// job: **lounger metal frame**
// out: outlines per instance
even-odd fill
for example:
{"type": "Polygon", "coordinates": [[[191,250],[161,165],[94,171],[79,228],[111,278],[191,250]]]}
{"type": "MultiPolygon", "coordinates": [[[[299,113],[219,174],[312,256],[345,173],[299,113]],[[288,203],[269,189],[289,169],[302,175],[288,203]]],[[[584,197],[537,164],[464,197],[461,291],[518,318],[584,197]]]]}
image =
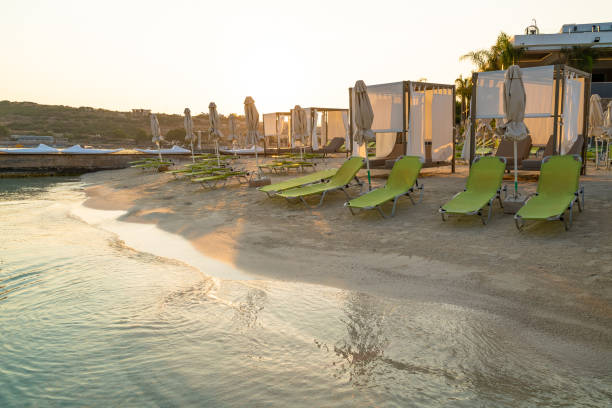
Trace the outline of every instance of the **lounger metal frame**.
{"type": "MultiPolygon", "coordinates": [[[[501,197],[501,192],[507,193],[507,186],[503,185],[497,190],[495,195],[490,199],[486,205],[488,208],[486,222],[482,210],[484,206],[479,209],[475,211],[463,213],[449,213],[441,207],[438,210],[440,214],[443,221],[446,221],[449,216],[454,215],[460,216],[463,215],[478,215],[481,219],[483,225],[487,225],[491,218],[492,214],[492,206],[495,199],[499,200],[500,207],[503,209],[503,203],[501,197]]],[[[506,165],[507,161],[505,157],[496,157],[501,161],[506,165]]],[[[480,155],[474,159],[474,163],[481,159],[480,155]]],[[[454,195],[451,200],[457,196],[462,193],[460,192],[454,195]]],[[[466,187],[463,192],[467,191],[466,187]]]]}
{"type": "MultiPolygon", "coordinates": [[[[573,221],[573,207],[576,202],[578,204],[579,212],[582,212],[584,208],[584,187],[579,185],[578,190],[574,194],[573,198],[566,209],[561,214],[547,218],[546,221],[560,221],[564,223],[564,228],[567,232],[571,228],[573,221]],[[569,212],[567,218],[565,216],[565,211],[569,212]]],[[[525,225],[525,220],[517,214],[514,215],[515,224],[518,230],[522,232],[525,225]]],[[[538,193],[532,193],[525,202],[525,204],[532,198],[538,195],[538,193]]],[[[572,155],[576,160],[582,163],[582,158],[578,155],[572,155]]],[[[542,160],[542,164],[549,160],[551,156],[547,156],[542,160]]]]}
{"type": "MultiPolygon", "coordinates": [[[[348,188],[352,186],[350,182],[348,184],[321,192],[321,197],[318,203],[314,206],[307,203],[303,195],[296,198],[294,197],[285,197],[289,203],[296,203],[300,201],[307,207],[313,209],[317,208],[321,206],[327,193],[335,191],[340,190],[344,193],[348,200],[352,199],[351,198],[346,190],[348,188]]],[[[355,181],[355,185],[363,186],[363,182],[361,182],[357,176],[352,177],[355,181]]],[[[322,183],[329,183],[329,179],[322,183]]],[[[312,195],[317,194],[316,192],[312,195]]]]}
{"type": "MultiPolygon", "coordinates": [[[[421,183],[419,186],[418,178],[414,185],[405,192],[397,195],[393,199],[393,206],[390,215],[385,214],[382,209],[382,205],[392,200],[388,200],[381,204],[374,206],[365,207],[358,209],[361,211],[375,209],[377,209],[381,216],[384,218],[394,217],[396,210],[396,206],[398,201],[400,197],[405,196],[409,198],[413,205],[417,205],[410,193],[414,193],[415,189],[419,190],[419,196],[418,203],[422,202],[423,193],[424,185],[421,183]]],[[[350,202],[346,202],[343,206],[348,208],[352,215],[356,215],[359,211],[358,212],[354,211],[352,207],[348,205],[350,202]]]]}
{"type": "MultiPolygon", "coordinates": [[[[221,177],[209,180],[202,180],[196,181],[201,184],[202,188],[207,188],[211,190],[217,188],[217,185],[222,182],[221,188],[225,186],[229,180],[233,179],[237,179],[240,184],[244,184],[249,182],[252,177],[252,173],[248,171],[239,170],[235,170],[236,174],[232,174],[225,177],[221,177]]],[[[218,176],[223,176],[223,174],[218,174],[218,176]]]]}
{"type": "MultiPolygon", "coordinates": [[[[323,183],[330,179],[333,175],[327,178],[322,178],[308,183],[302,184],[295,187],[302,187],[317,183],[323,183]]],[[[284,190],[275,190],[273,191],[264,191],[267,195],[270,198],[274,197],[276,194],[284,190]]]]}

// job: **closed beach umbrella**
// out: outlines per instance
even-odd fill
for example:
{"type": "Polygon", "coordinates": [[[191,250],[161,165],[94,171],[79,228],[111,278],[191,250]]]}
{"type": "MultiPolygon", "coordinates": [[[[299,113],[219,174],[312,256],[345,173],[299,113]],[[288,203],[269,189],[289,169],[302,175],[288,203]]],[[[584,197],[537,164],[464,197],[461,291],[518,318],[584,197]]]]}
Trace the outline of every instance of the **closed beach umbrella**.
{"type": "Polygon", "coordinates": [[[256,163],[259,172],[258,162],[257,145],[261,137],[258,130],[259,118],[259,114],[256,108],[255,103],[252,97],[248,96],[245,98],[244,105],[245,117],[247,128],[247,134],[246,134],[248,143],[253,143],[255,151],[256,163]]]}
{"type": "Polygon", "coordinates": [[[608,104],[606,111],[604,115],[603,127],[603,131],[608,137],[612,137],[612,102],[611,100],[608,104]]]}
{"type": "Polygon", "coordinates": [[[512,140],[514,144],[514,197],[518,197],[518,176],[517,153],[517,143],[528,136],[528,130],[524,122],[526,99],[526,95],[521,73],[520,68],[516,65],[512,65],[507,69],[503,86],[503,102],[505,123],[498,127],[504,132],[503,137],[512,140]]]}
{"type": "Polygon", "coordinates": [[[303,146],[305,143],[307,135],[307,130],[306,111],[298,105],[295,105],[293,112],[293,123],[292,121],[293,137],[294,143],[299,140],[303,146]]]}
{"type": "MultiPolygon", "coordinates": [[[[355,143],[359,146],[361,146],[371,140],[375,140],[375,135],[371,128],[374,119],[374,115],[370,100],[367,92],[367,88],[365,84],[361,79],[355,82],[354,91],[354,98],[353,103],[355,127],[353,138],[355,143]]],[[[366,147],[365,159],[366,159],[368,179],[368,188],[371,189],[371,179],[368,156],[366,147]]]]}
{"type": "MultiPolygon", "coordinates": [[[[610,139],[612,139],[612,101],[608,103],[606,111],[604,115],[603,128],[603,135],[606,137],[607,141],[606,167],[608,167],[610,162],[609,152],[610,148],[609,143],[610,145],[610,139]]],[[[603,149],[603,143],[602,146],[603,149]]]]}
{"type": "Polygon", "coordinates": [[[198,150],[202,151],[202,131],[200,130],[198,130],[198,139],[197,146],[198,150]]]}
{"type": "Polygon", "coordinates": [[[152,135],[152,142],[156,144],[158,148],[158,152],[160,161],[162,160],[161,151],[161,142],[162,138],[161,131],[158,120],[155,114],[151,114],[150,117],[150,123],[152,135]]]}
{"type": "Polygon", "coordinates": [[[293,120],[292,124],[294,145],[297,140],[300,140],[301,144],[300,153],[302,159],[302,150],[306,142],[307,136],[307,122],[306,111],[298,105],[296,105],[293,110],[293,120]]]}
{"type": "Polygon", "coordinates": [[[593,94],[590,99],[589,120],[589,136],[594,137],[599,137],[603,132],[604,118],[604,114],[601,102],[601,97],[597,94],[593,94]]]}
{"type": "MultiPolygon", "coordinates": [[[[595,142],[595,146],[596,168],[599,164],[599,154],[598,150],[599,140],[603,134],[604,118],[604,114],[603,109],[601,103],[601,97],[597,94],[593,94],[590,99],[589,122],[588,135],[594,138],[595,142]]],[[[603,149],[603,142],[602,147],[603,149]]]]}
{"type": "Polygon", "coordinates": [[[230,114],[228,118],[228,125],[229,133],[228,137],[230,141],[233,144],[238,139],[237,132],[236,116],[234,114],[230,114]]]}
{"type": "Polygon", "coordinates": [[[220,120],[215,103],[211,102],[209,105],[209,132],[210,136],[215,142],[217,158],[218,165],[220,165],[218,144],[223,135],[220,129],[220,120]]]}
{"type": "Polygon", "coordinates": [[[185,139],[186,142],[190,143],[192,155],[192,161],[195,162],[195,160],[193,150],[194,137],[193,130],[193,122],[189,108],[185,108],[184,113],[184,127],[186,132],[185,139]]]}

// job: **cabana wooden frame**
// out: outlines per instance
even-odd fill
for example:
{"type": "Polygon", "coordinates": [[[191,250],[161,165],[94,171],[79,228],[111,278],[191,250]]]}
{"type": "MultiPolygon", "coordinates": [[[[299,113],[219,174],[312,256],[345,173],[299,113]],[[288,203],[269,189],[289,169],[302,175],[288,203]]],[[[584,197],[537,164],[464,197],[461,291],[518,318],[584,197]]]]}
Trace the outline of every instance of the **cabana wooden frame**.
{"type": "MultiPolygon", "coordinates": [[[[450,165],[452,173],[455,173],[455,128],[455,104],[456,94],[455,85],[426,82],[416,81],[401,81],[403,85],[402,103],[403,107],[403,120],[402,131],[398,132],[401,136],[403,142],[407,144],[407,140],[410,112],[411,83],[420,90],[418,91],[426,90],[447,89],[452,91],[452,99],[453,103],[452,112],[453,113],[449,119],[453,128],[452,143],[452,157],[450,162],[446,161],[432,161],[430,156],[425,158],[422,168],[446,166],[450,165]]],[[[354,131],[354,126],[352,118],[352,86],[349,89],[349,104],[350,108],[349,113],[350,149],[351,154],[354,147],[353,135],[354,131]]],[[[385,85],[383,84],[372,84],[372,86],[377,85],[385,85]]],[[[346,151],[349,151],[348,146],[346,151]]]]}
{"type": "MultiPolygon", "coordinates": [[[[553,119],[553,150],[555,155],[559,154],[560,139],[562,134],[563,123],[562,118],[564,108],[563,104],[565,88],[565,79],[569,73],[573,74],[576,78],[580,78],[584,79],[583,99],[583,113],[581,133],[578,134],[583,137],[582,152],[581,151],[582,165],[581,174],[586,174],[586,162],[587,142],[586,137],[588,129],[589,105],[589,100],[591,92],[591,74],[577,69],[564,64],[556,64],[553,69],[554,91],[554,111],[551,116],[553,119]]],[[[473,86],[472,91],[470,113],[470,119],[472,124],[476,123],[477,117],[477,86],[473,86]]],[[[472,164],[476,157],[475,152],[475,144],[476,126],[472,125],[470,133],[470,142],[469,163],[472,164]]],[[[472,84],[478,84],[478,72],[472,74],[472,84]]]]}

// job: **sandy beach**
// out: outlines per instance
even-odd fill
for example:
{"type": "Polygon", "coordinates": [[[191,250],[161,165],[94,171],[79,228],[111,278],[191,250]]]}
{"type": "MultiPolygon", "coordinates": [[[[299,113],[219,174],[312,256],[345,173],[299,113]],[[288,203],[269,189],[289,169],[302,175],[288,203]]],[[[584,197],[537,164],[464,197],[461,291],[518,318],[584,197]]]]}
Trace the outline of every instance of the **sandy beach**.
{"type": "MultiPolygon", "coordinates": [[[[313,210],[275,198],[271,199],[255,189],[236,184],[213,190],[206,190],[187,180],[177,180],[171,175],[129,169],[94,173],[83,176],[88,197],[85,205],[96,209],[128,211],[122,221],[157,224],[162,230],[183,236],[205,255],[231,264],[251,275],[267,279],[314,283],[384,296],[461,305],[507,317],[526,335],[548,336],[551,350],[574,342],[576,347],[566,354],[570,362],[606,369],[605,359],[589,352],[589,345],[612,352],[612,221],[612,172],[591,168],[581,180],[586,192],[586,209],[575,217],[573,228],[566,233],[561,222],[536,223],[520,233],[516,230],[512,216],[503,214],[497,204],[490,225],[483,226],[478,217],[455,217],[444,223],[437,212],[439,206],[464,187],[467,166],[460,164],[453,175],[448,167],[422,170],[420,180],[425,186],[423,201],[413,206],[408,199],[401,199],[396,217],[383,220],[375,210],[354,216],[343,207],[344,195],[340,192],[329,195],[321,208],[313,210]],[[555,343],[555,338],[564,338],[564,345],[555,343]]],[[[526,192],[536,191],[536,175],[522,174],[519,188],[526,192]]],[[[372,181],[375,186],[384,183],[385,171],[377,171],[372,181]]],[[[318,167],[338,166],[344,158],[333,158],[318,167]]],[[[272,175],[273,182],[287,178],[272,175]]],[[[504,182],[510,185],[512,177],[508,174],[504,182]]],[[[252,167],[254,158],[247,163],[241,162],[252,167]]]]}

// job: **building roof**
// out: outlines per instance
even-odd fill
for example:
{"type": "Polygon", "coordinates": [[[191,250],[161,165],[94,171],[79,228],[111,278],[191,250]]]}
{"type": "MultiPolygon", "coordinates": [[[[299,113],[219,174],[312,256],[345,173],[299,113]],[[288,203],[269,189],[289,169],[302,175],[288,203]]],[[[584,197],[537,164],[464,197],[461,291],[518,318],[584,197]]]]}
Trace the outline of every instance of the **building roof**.
{"type": "Polygon", "coordinates": [[[610,31],[588,32],[556,33],[558,34],[536,34],[516,35],[511,38],[512,45],[524,47],[528,51],[546,51],[559,50],[568,47],[582,45],[590,45],[596,48],[612,48],[612,30],[610,31]]]}

